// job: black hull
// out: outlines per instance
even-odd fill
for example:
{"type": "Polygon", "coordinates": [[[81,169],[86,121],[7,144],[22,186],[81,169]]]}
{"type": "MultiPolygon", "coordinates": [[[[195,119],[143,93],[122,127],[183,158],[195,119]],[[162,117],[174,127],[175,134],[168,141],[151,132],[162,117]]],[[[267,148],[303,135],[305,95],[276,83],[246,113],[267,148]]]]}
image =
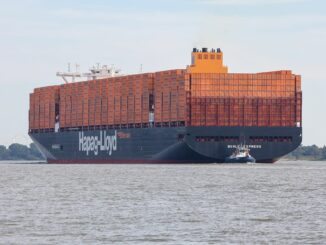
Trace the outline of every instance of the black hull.
{"type": "Polygon", "coordinates": [[[295,127],[164,127],[158,128],[149,128],[113,129],[102,130],[74,131],[39,133],[31,133],[30,136],[39,148],[49,163],[223,163],[227,157],[233,153],[236,146],[242,143],[247,145],[250,149],[250,154],[259,162],[272,163],[295,149],[301,144],[302,138],[302,129],[295,127]]]}

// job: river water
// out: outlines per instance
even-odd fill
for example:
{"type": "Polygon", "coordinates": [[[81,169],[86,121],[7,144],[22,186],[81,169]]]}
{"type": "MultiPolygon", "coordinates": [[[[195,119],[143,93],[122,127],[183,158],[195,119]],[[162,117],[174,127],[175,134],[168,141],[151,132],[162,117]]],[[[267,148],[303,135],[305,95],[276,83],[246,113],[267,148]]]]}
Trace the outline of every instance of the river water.
{"type": "Polygon", "coordinates": [[[0,244],[186,244],[326,244],[326,162],[302,162],[281,162],[271,165],[256,164],[252,165],[58,165],[36,164],[0,164],[0,244]]]}

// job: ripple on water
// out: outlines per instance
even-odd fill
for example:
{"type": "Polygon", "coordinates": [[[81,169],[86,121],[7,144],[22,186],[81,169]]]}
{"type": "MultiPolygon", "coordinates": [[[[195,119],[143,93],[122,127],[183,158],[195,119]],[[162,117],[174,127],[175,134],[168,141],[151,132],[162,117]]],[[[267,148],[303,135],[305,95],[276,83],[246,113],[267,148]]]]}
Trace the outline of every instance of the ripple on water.
{"type": "Polygon", "coordinates": [[[316,162],[285,162],[272,165],[257,164],[253,165],[132,165],[55,165],[23,164],[0,164],[0,236],[2,244],[115,244],[244,244],[326,244],[326,213],[323,208],[326,201],[326,163],[316,162]]]}

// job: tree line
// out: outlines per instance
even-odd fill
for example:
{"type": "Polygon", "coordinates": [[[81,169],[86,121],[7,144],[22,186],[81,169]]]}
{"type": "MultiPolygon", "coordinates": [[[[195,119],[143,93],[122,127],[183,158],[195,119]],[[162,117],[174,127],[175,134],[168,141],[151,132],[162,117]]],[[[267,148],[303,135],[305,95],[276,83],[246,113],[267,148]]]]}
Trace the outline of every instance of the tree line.
{"type": "Polygon", "coordinates": [[[285,158],[299,160],[326,160],[326,146],[321,147],[315,146],[317,145],[307,146],[303,146],[301,145],[295,150],[287,155],[285,158]]]}
{"type": "Polygon", "coordinates": [[[6,146],[0,145],[0,160],[42,160],[44,159],[42,155],[34,143],[32,143],[28,146],[16,143],[13,143],[15,144],[11,144],[8,148],[6,146]]]}

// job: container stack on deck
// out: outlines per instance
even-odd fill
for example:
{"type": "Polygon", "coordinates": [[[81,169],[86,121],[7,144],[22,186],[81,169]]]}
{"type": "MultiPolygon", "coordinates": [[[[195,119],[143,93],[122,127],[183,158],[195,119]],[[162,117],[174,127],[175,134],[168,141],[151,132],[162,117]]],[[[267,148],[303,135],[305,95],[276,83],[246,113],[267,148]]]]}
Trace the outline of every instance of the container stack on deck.
{"type": "Polygon", "coordinates": [[[111,78],[82,82],[70,83],[59,86],[49,87],[34,90],[34,93],[30,94],[30,107],[29,120],[30,130],[47,129],[54,129],[57,115],[59,120],[61,128],[71,128],[107,126],[132,127],[136,127],[149,126],[149,122],[150,102],[154,103],[153,98],[153,87],[154,85],[153,74],[142,74],[136,75],[111,78]],[[57,104],[57,114],[54,110],[57,104]]]}
{"type": "Polygon", "coordinates": [[[186,98],[185,83],[187,79],[187,75],[185,70],[172,70],[168,71],[160,72],[155,73],[154,86],[155,110],[155,120],[156,126],[169,126],[173,125],[175,126],[179,123],[184,122],[186,118],[186,98]]]}
{"type": "Polygon", "coordinates": [[[29,126],[30,130],[35,130],[40,129],[50,131],[54,128],[56,113],[56,105],[58,105],[59,97],[59,86],[50,86],[48,87],[38,88],[34,90],[34,93],[30,94],[30,101],[29,122],[29,126]]]}
{"type": "Polygon", "coordinates": [[[58,119],[62,130],[76,128],[100,127],[119,128],[145,127],[204,126],[265,126],[269,127],[286,126],[290,127],[301,126],[302,117],[301,112],[302,108],[301,78],[290,71],[281,71],[252,74],[235,74],[227,72],[228,68],[223,66],[223,53],[219,50],[208,52],[193,51],[193,64],[186,69],[182,69],[143,74],[107,78],[66,84],[36,89],[30,96],[29,131],[46,130],[53,130],[58,119]]]}
{"type": "Polygon", "coordinates": [[[190,88],[191,100],[190,108],[191,112],[188,120],[188,124],[194,126],[296,126],[296,123],[301,122],[301,99],[300,76],[293,75],[290,71],[280,71],[275,72],[252,74],[210,74],[200,73],[191,75],[191,84],[190,88]]]}

